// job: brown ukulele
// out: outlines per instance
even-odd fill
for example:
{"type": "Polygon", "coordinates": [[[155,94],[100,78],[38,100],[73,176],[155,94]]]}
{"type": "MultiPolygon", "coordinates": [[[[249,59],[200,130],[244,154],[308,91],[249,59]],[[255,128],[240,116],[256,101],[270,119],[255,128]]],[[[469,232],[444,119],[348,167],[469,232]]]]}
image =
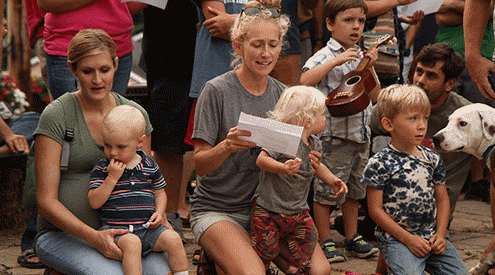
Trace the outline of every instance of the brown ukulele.
{"type": "MultiPolygon", "coordinates": [[[[336,117],[344,117],[356,114],[366,109],[370,102],[370,94],[374,96],[375,100],[380,88],[380,84],[377,76],[372,67],[369,63],[371,59],[368,57],[364,57],[354,71],[348,73],[343,77],[339,86],[328,94],[325,104],[331,116],[336,117]]],[[[381,37],[371,46],[369,50],[373,50],[395,38],[393,35],[386,35],[381,37]]]]}

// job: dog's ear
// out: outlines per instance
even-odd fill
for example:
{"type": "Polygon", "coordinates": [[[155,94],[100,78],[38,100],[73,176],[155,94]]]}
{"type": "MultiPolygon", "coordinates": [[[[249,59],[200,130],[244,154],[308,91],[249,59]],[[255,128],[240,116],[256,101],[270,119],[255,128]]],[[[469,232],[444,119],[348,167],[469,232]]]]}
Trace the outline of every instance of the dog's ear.
{"type": "Polygon", "coordinates": [[[484,137],[488,140],[492,140],[494,138],[495,134],[495,111],[485,110],[478,110],[481,120],[483,132],[484,137]]]}

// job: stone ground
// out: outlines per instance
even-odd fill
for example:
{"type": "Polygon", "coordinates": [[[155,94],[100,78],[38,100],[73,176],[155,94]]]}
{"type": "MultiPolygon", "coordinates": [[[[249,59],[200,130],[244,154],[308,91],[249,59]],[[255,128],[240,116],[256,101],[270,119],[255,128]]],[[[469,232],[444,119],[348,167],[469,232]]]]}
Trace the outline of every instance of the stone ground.
{"type": "MultiPolygon", "coordinates": [[[[458,249],[468,268],[475,266],[479,257],[485,247],[493,237],[493,230],[491,224],[489,204],[482,202],[462,199],[458,202],[452,224],[450,230],[450,239],[454,246],[458,249]]],[[[9,274],[15,275],[20,274],[29,275],[34,275],[43,274],[43,270],[27,269],[20,267],[17,263],[17,257],[20,253],[20,243],[21,233],[10,230],[0,231],[0,275],[9,274]]],[[[376,256],[375,258],[365,259],[350,258],[345,262],[332,264],[333,274],[339,274],[346,271],[365,274],[369,274],[373,273],[376,265],[376,256]]],[[[193,236],[189,228],[185,228],[185,232],[188,242],[185,249],[190,260],[194,251],[198,247],[194,242],[193,236]]],[[[338,246],[343,250],[343,238],[336,232],[334,232],[335,239],[338,243],[338,246]]],[[[190,268],[191,274],[196,274],[196,268],[190,261],[190,268]]]]}

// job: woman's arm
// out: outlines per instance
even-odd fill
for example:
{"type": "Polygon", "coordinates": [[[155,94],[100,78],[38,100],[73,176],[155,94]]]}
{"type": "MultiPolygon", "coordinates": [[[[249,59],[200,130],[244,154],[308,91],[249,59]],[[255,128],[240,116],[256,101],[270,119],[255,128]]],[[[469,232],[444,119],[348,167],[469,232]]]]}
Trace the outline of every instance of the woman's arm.
{"type": "Polygon", "coordinates": [[[217,1],[203,0],[201,4],[203,13],[206,19],[203,24],[209,31],[212,36],[226,40],[230,41],[230,30],[233,25],[236,18],[238,14],[227,14],[224,3],[217,1]]]}
{"type": "Polygon", "coordinates": [[[230,154],[242,150],[251,148],[256,146],[255,143],[239,139],[238,136],[250,136],[249,131],[238,130],[237,126],[230,129],[225,140],[214,146],[201,139],[195,139],[194,162],[194,167],[197,174],[201,176],[216,170],[221,166],[230,154]]]}
{"type": "Polygon", "coordinates": [[[400,5],[405,5],[418,1],[416,0],[380,0],[376,1],[372,0],[366,0],[365,2],[367,6],[368,10],[367,15],[368,18],[373,17],[379,16],[387,12],[400,5]]]}
{"type": "Polygon", "coordinates": [[[24,136],[15,134],[12,130],[5,122],[1,117],[0,119],[0,137],[3,138],[7,145],[9,150],[13,152],[13,153],[17,153],[21,152],[28,153],[29,151],[29,146],[25,137],[24,136]]]}
{"type": "Polygon", "coordinates": [[[491,0],[466,0],[465,9],[463,19],[463,24],[465,40],[465,60],[471,76],[478,86],[480,93],[485,97],[489,99],[495,99],[495,94],[488,81],[487,76],[490,71],[495,73],[495,64],[481,55],[481,46],[485,29],[488,22],[493,13],[493,9],[490,11],[491,4],[491,0]]]}
{"type": "Polygon", "coordinates": [[[98,231],[90,227],[80,220],[65,207],[58,199],[59,192],[60,172],[60,158],[62,150],[62,146],[56,141],[44,135],[36,135],[35,158],[36,180],[36,195],[38,210],[40,214],[48,221],[63,231],[82,239],[91,244],[103,254],[107,257],[119,260],[122,258],[122,252],[117,246],[114,241],[114,235],[124,234],[128,231],[115,229],[103,231],[98,231]]]}

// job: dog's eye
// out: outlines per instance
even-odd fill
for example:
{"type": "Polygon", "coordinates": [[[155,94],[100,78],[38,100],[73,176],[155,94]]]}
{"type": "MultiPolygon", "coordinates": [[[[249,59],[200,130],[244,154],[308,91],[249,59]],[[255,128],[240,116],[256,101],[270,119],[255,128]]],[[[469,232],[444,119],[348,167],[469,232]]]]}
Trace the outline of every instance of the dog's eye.
{"type": "Polygon", "coordinates": [[[459,124],[459,126],[463,127],[467,125],[467,122],[465,121],[460,121],[459,124]]]}

